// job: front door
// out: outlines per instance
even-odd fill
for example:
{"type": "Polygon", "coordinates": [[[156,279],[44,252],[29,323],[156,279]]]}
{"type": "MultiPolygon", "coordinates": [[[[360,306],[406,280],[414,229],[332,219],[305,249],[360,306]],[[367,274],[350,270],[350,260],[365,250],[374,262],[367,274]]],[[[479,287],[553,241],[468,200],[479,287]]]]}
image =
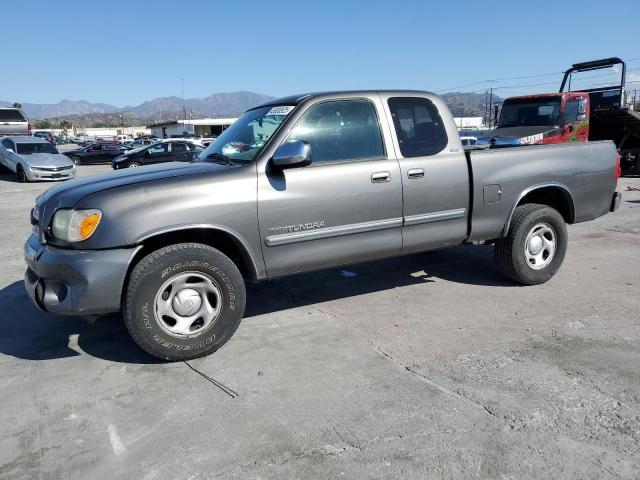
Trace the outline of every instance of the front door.
{"type": "Polygon", "coordinates": [[[191,157],[191,154],[185,142],[171,142],[170,147],[171,155],[169,161],[180,161],[184,162],[186,161],[190,161],[191,157]]]}
{"type": "MultiPolygon", "coordinates": [[[[458,133],[452,126],[448,132],[439,112],[450,115],[441,101],[437,100],[432,101],[422,96],[385,98],[389,114],[396,133],[398,154],[403,186],[403,209],[404,225],[402,230],[404,254],[461,243],[466,238],[469,200],[469,172],[465,154],[462,149],[458,133]]],[[[455,124],[451,117],[449,125],[455,124]]]]}
{"type": "Polygon", "coordinates": [[[402,191],[399,166],[396,159],[388,155],[378,119],[380,102],[376,99],[357,98],[322,102],[309,107],[285,141],[301,140],[311,144],[312,164],[304,167],[276,170],[268,163],[266,169],[258,174],[258,215],[264,258],[269,277],[274,277],[306,270],[328,267],[397,254],[401,251],[402,191]]]}

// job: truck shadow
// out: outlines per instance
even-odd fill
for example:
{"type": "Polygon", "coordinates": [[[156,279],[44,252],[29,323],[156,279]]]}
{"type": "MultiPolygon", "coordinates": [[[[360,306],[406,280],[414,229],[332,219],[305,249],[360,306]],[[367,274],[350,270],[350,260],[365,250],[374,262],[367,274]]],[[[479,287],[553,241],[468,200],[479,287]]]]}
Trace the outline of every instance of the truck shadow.
{"type": "Polygon", "coordinates": [[[510,287],[519,286],[499,275],[493,259],[493,248],[489,246],[462,246],[451,248],[329,269],[317,272],[305,273],[261,283],[248,285],[245,318],[276,312],[282,310],[366,294],[410,285],[425,284],[443,281],[475,285],[510,287]]]}
{"type": "MultiPolygon", "coordinates": [[[[281,311],[287,309],[411,285],[422,284],[444,281],[460,283],[509,287],[515,285],[500,277],[494,265],[492,247],[458,247],[448,250],[443,250],[313,272],[257,284],[249,284],[245,318],[281,311]]],[[[138,348],[129,336],[120,316],[116,314],[100,317],[92,324],[76,317],[58,317],[38,310],[30,301],[21,282],[16,282],[0,290],[0,328],[3,332],[0,342],[0,353],[27,360],[48,360],[72,357],[84,354],[114,362],[140,364],[162,363],[138,348]]]]}
{"type": "Polygon", "coordinates": [[[95,323],[91,324],[85,320],[73,317],[59,317],[38,310],[28,297],[22,282],[16,282],[0,290],[0,326],[3,332],[0,342],[0,353],[23,359],[34,360],[46,360],[66,358],[85,354],[115,362],[144,364],[161,362],[138,348],[130,338],[119,315],[100,316],[95,323]]]}

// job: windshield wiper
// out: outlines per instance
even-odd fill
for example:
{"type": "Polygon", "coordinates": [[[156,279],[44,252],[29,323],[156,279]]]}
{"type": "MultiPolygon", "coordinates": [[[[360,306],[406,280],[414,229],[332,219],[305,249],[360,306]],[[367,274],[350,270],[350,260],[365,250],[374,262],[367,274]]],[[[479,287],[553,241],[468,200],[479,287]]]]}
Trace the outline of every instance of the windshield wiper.
{"type": "MultiPolygon", "coordinates": [[[[221,153],[214,153],[207,155],[206,159],[222,161],[227,165],[232,165],[232,163],[231,159],[227,156],[221,153]]],[[[221,162],[217,162],[215,163],[219,163],[221,162]]]]}

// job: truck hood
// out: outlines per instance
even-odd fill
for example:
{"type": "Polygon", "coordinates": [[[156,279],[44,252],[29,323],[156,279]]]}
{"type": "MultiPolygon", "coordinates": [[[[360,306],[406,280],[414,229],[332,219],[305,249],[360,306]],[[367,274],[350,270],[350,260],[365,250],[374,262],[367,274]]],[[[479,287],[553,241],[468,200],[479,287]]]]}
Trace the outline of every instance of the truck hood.
{"type": "Polygon", "coordinates": [[[478,139],[476,145],[494,144],[500,146],[527,144],[536,142],[557,131],[558,126],[518,126],[516,127],[500,127],[488,132],[478,139]]]}
{"type": "Polygon", "coordinates": [[[19,155],[27,165],[35,167],[64,167],[73,165],[73,162],[69,158],[62,154],[44,153],[34,153],[26,155],[19,155]]]}
{"type": "Polygon", "coordinates": [[[133,169],[119,170],[100,175],[93,176],[71,180],[57,185],[47,190],[36,199],[36,204],[39,210],[40,217],[46,225],[57,208],[73,208],[83,197],[106,190],[136,184],[183,176],[203,174],[227,170],[235,167],[225,165],[209,163],[196,163],[172,162],[133,169]]]}

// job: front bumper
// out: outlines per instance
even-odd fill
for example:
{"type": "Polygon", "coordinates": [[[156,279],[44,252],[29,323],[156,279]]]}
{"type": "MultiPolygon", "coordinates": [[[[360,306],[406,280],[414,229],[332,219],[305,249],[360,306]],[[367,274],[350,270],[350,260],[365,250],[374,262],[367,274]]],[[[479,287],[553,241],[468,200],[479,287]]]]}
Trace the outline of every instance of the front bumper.
{"type": "Polygon", "coordinates": [[[44,180],[53,181],[71,179],[75,177],[76,169],[72,168],[63,170],[44,168],[39,168],[31,168],[25,169],[25,175],[29,181],[46,181],[44,180]]]}
{"type": "Polygon", "coordinates": [[[31,235],[24,246],[25,260],[28,266],[24,281],[29,296],[40,309],[56,314],[65,315],[91,315],[115,312],[120,309],[121,295],[128,268],[134,256],[142,247],[102,250],[74,250],[57,248],[41,244],[35,235],[31,235]]]}
{"type": "Polygon", "coordinates": [[[615,212],[619,207],[621,203],[622,198],[622,194],[619,192],[614,192],[610,209],[611,212],[615,212]]]}

